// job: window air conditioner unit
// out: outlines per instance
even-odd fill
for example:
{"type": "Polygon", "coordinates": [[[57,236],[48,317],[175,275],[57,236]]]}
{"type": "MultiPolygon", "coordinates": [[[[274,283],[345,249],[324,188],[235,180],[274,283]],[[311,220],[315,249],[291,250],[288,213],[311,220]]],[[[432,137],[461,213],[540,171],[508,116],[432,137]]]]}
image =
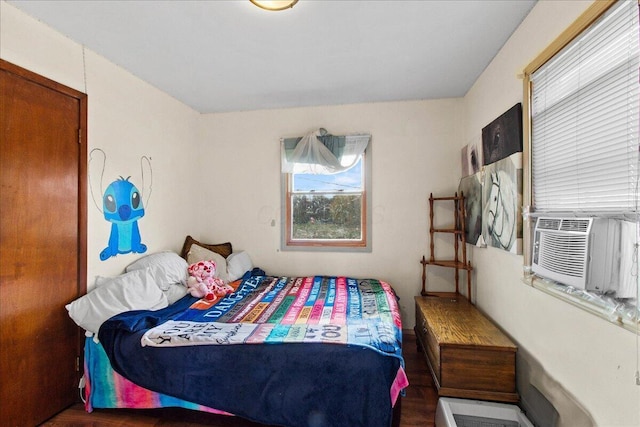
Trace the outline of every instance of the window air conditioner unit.
{"type": "Polygon", "coordinates": [[[592,291],[605,292],[617,289],[620,260],[620,222],[613,219],[601,218],[582,218],[538,217],[534,233],[534,241],[532,263],[532,269],[535,274],[573,287],[592,291]]]}

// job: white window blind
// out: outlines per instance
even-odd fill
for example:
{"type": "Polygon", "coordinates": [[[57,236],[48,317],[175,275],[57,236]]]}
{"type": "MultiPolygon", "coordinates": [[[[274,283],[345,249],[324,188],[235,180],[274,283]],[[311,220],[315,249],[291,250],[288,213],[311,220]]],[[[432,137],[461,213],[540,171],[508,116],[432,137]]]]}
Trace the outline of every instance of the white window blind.
{"type": "Polygon", "coordinates": [[[585,31],[532,74],[531,120],[533,204],[536,211],[545,212],[625,213],[637,212],[636,187],[638,176],[639,64],[638,2],[625,0],[614,5],[585,31]]]}

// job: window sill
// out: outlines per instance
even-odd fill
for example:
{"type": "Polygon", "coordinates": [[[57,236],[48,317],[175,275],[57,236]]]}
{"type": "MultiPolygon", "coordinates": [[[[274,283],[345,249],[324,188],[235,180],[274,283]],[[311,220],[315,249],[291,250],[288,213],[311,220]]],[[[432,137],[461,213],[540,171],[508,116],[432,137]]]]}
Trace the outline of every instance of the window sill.
{"type": "Polygon", "coordinates": [[[593,293],[563,285],[534,275],[525,273],[522,282],[559,299],[569,303],[583,310],[595,315],[636,334],[640,335],[640,310],[634,301],[625,304],[616,300],[593,293]]]}
{"type": "Polygon", "coordinates": [[[372,251],[370,245],[344,245],[340,246],[338,245],[330,246],[332,245],[310,244],[281,244],[280,251],[321,252],[354,253],[371,253],[372,251]]]}

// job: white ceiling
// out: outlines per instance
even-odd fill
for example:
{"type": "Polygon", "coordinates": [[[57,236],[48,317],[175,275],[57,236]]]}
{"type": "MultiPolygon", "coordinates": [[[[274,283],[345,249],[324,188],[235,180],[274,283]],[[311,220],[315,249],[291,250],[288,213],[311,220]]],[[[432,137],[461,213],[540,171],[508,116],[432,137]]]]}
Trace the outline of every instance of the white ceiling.
{"type": "Polygon", "coordinates": [[[294,8],[278,12],[262,11],[247,0],[207,1],[61,1],[34,1],[12,0],[13,5],[202,113],[419,99],[432,99],[463,96],[535,4],[536,0],[451,0],[447,1],[361,0],[300,0],[294,8]]]}

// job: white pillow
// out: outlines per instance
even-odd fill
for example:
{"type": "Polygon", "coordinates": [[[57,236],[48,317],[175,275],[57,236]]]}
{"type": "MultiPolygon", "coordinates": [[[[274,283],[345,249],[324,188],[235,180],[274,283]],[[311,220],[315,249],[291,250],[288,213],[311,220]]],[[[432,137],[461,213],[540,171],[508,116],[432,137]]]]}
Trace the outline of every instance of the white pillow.
{"type": "Polygon", "coordinates": [[[188,293],[187,287],[181,284],[171,284],[167,290],[163,290],[163,292],[167,298],[169,306],[183,297],[188,293]]]}
{"type": "MultiPolygon", "coordinates": [[[[177,301],[187,294],[188,290],[186,286],[182,283],[166,284],[167,283],[161,285],[157,284],[167,298],[169,306],[170,305],[177,301]]],[[[112,277],[96,276],[95,283],[96,288],[103,285],[103,284],[107,283],[113,279],[112,277]]]]}
{"type": "Polygon", "coordinates": [[[234,281],[240,278],[248,271],[253,269],[253,265],[251,260],[248,254],[244,250],[239,252],[233,253],[227,258],[227,270],[229,278],[229,281],[234,281]]]}
{"type": "Polygon", "coordinates": [[[198,245],[192,244],[187,256],[187,261],[189,265],[202,261],[213,261],[216,265],[216,272],[215,277],[219,278],[225,283],[229,282],[227,271],[227,263],[225,258],[221,255],[198,245]]]}
{"type": "Polygon", "coordinates": [[[103,284],[107,283],[113,279],[113,277],[101,276],[96,276],[95,281],[95,286],[98,287],[102,286],[103,284]]]}
{"type": "Polygon", "coordinates": [[[163,274],[159,275],[157,285],[164,291],[169,289],[170,285],[175,284],[179,284],[186,285],[188,274],[187,270],[188,266],[187,261],[185,260],[176,253],[170,251],[166,251],[148,255],[140,258],[125,268],[125,272],[129,272],[150,267],[159,267],[163,274]]]}
{"type": "Polygon", "coordinates": [[[167,298],[156,284],[158,276],[164,274],[154,266],[146,269],[133,271],[107,280],[87,294],[66,305],[69,315],[77,325],[90,332],[97,333],[102,323],[117,314],[132,310],[156,310],[168,306],[167,298]]]}

